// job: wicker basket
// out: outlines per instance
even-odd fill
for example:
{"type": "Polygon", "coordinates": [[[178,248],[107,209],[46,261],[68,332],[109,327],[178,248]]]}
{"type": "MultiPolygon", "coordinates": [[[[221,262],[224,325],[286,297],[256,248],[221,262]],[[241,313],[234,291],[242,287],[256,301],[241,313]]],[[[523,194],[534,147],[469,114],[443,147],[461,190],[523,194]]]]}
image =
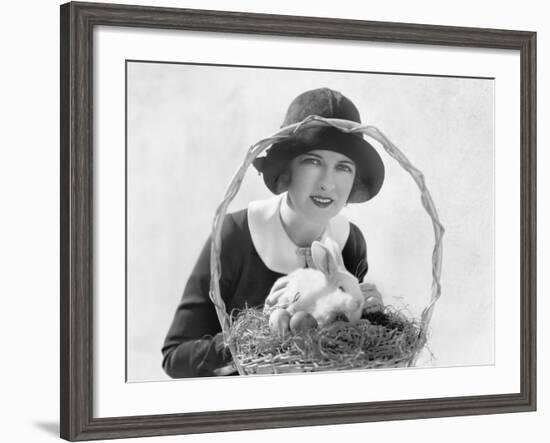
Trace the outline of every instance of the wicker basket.
{"type": "Polygon", "coordinates": [[[301,122],[283,128],[270,137],[260,140],[249,149],[244,160],[230,182],[223,200],[217,208],[212,225],[210,298],[214,304],[223,333],[225,342],[232,354],[235,365],[240,375],[252,374],[346,370],[347,369],[413,366],[419,353],[426,343],[426,335],[435,304],[441,294],[440,280],[442,257],[442,238],[444,229],[439,220],[435,206],[425,183],[423,174],[413,166],[403,153],[374,126],[364,126],[352,121],[309,116],[301,122]],[[268,338],[267,318],[259,312],[248,312],[252,320],[247,323],[247,330],[242,330],[242,324],[228,314],[220,293],[219,280],[221,273],[220,255],[222,222],[228,207],[240,188],[244,176],[255,158],[274,143],[286,139],[306,124],[322,124],[334,127],[344,132],[362,134],[375,140],[410,174],[420,190],[421,202],[432,222],[435,240],[432,257],[432,280],[431,297],[419,320],[407,318],[396,310],[387,307],[383,315],[393,319],[390,328],[387,324],[379,324],[371,318],[363,318],[355,323],[337,322],[322,329],[311,331],[301,335],[292,335],[278,341],[271,350],[260,349],[254,341],[263,334],[268,338]],[[343,334],[355,340],[335,340],[343,334]],[[391,347],[391,355],[380,351],[391,347]]]}

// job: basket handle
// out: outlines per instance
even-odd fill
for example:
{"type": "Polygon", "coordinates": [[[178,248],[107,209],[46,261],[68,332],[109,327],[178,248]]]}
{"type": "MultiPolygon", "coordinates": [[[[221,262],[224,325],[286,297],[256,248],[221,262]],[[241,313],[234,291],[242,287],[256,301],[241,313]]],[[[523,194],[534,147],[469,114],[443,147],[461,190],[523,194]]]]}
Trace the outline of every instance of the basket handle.
{"type": "MultiPolygon", "coordinates": [[[[432,222],[435,240],[432,256],[432,286],[430,302],[422,312],[420,328],[420,334],[427,330],[430,322],[435,304],[441,295],[441,285],[440,280],[442,261],[442,237],[444,233],[444,229],[440,221],[433,201],[426,185],[424,176],[392,142],[378,129],[373,126],[364,126],[352,121],[337,119],[328,119],[317,116],[309,116],[300,122],[283,128],[270,137],[262,139],[250,147],[243,162],[234,175],[226,190],[224,198],[216,210],[212,226],[210,263],[211,275],[209,296],[214,305],[224,336],[228,333],[232,321],[230,316],[226,311],[226,307],[220,293],[219,282],[221,275],[220,251],[221,247],[221,230],[223,221],[229,205],[236,195],[248,168],[256,157],[274,143],[286,139],[301,128],[304,124],[316,123],[328,125],[348,133],[361,133],[379,142],[388,154],[398,162],[411,176],[419,188],[421,195],[421,202],[432,222]]],[[[230,350],[234,356],[234,350],[230,345],[230,350]]]]}
{"type": "Polygon", "coordinates": [[[443,245],[442,238],[445,230],[439,219],[436,208],[430,193],[426,185],[424,176],[421,171],[414,167],[407,157],[380,131],[375,126],[360,126],[352,129],[348,132],[360,132],[372,138],[380,143],[389,155],[395,159],[411,176],[419,188],[421,195],[421,201],[422,205],[431,219],[434,232],[434,246],[432,254],[432,283],[431,296],[428,306],[422,310],[420,329],[421,333],[426,331],[431,320],[435,304],[441,295],[441,284],[440,280],[442,264],[443,245]]]}

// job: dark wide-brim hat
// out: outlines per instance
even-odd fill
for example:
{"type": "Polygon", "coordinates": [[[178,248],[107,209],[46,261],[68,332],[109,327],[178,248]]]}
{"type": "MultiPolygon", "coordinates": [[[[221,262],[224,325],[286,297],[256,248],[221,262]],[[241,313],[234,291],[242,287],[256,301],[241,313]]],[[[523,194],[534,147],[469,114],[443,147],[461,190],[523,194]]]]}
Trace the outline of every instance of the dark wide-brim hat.
{"type": "MultiPolygon", "coordinates": [[[[269,190],[275,194],[279,194],[287,190],[287,186],[279,179],[287,170],[292,159],[299,155],[315,150],[329,150],[343,154],[353,160],[356,166],[356,178],[348,199],[349,203],[360,203],[371,199],[379,192],[384,180],[385,170],[384,165],[379,155],[372,145],[365,140],[361,134],[346,133],[326,123],[318,121],[313,121],[305,124],[297,131],[283,141],[273,144],[267,151],[265,156],[256,158],[253,163],[255,167],[263,176],[264,181],[269,190]]],[[[353,103],[339,92],[326,88],[321,88],[302,93],[291,102],[281,128],[303,121],[306,117],[313,115],[321,117],[345,120],[361,123],[359,112],[353,103]]]]}

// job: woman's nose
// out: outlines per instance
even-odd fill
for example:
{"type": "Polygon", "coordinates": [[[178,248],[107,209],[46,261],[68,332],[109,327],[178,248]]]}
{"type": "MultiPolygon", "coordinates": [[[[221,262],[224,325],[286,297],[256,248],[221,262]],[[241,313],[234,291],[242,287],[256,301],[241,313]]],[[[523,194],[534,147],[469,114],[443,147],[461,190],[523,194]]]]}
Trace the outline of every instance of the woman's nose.
{"type": "Polygon", "coordinates": [[[332,173],[325,171],[321,177],[320,178],[320,186],[321,190],[326,191],[332,191],[335,187],[335,182],[332,173]]]}

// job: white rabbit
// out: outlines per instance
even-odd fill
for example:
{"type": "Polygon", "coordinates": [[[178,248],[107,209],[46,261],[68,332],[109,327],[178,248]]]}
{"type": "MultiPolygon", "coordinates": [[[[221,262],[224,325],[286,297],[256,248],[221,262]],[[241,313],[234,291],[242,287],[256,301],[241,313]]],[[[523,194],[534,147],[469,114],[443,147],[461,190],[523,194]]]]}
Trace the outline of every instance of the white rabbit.
{"type": "Polygon", "coordinates": [[[285,308],[291,315],[299,311],[305,311],[311,314],[317,321],[320,327],[332,322],[339,313],[345,315],[349,321],[354,322],[360,319],[365,300],[356,277],[346,270],[337,244],[332,240],[328,238],[322,242],[313,242],[311,249],[313,262],[316,269],[299,269],[276,281],[265,302],[264,311],[269,311],[275,308],[285,308]]]}

